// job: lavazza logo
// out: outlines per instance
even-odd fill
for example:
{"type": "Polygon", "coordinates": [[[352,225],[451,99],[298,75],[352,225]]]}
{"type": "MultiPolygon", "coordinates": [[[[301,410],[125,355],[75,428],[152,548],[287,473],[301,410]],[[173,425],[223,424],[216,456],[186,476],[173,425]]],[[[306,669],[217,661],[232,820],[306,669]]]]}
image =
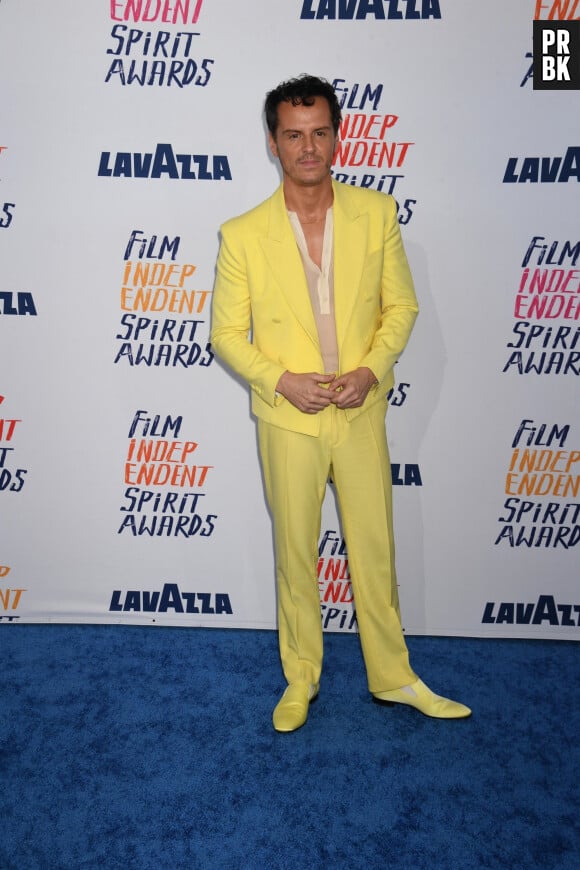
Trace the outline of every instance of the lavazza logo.
{"type": "Polygon", "coordinates": [[[109,607],[109,612],[139,613],[176,614],[232,615],[233,611],[229,595],[225,593],[183,591],[177,583],[170,582],[163,584],[162,589],[152,591],[138,590],[125,590],[118,589],[113,591],[109,607]]]}
{"type": "Polygon", "coordinates": [[[535,156],[509,156],[504,173],[503,183],[557,183],[580,182],[580,146],[569,146],[561,155],[535,156]]]}
{"type": "Polygon", "coordinates": [[[105,151],[101,152],[98,170],[98,177],[113,177],[157,179],[165,178],[200,181],[210,181],[233,180],[227,156],[176,152],[170,143],[158,143],[152,152],[115,152],[105,151]]]}
{"type": "Polygon", "coordinates": [[[541,626],[545,623],[551,626],[572,627],[580,627],[580,604],[557,603],[553,595],[542,594],[535,602],[487,602],[485,606],[482,623],[490,624],[532,625],[541,626]]]}
{"type": "Polygon", "coordinates": [[[320,19],[341,20],[363,20],[369,18],[394,20],[441,19],[441,14],[439,0],[303,0],[300,18],[306,20],[320,19]]]}

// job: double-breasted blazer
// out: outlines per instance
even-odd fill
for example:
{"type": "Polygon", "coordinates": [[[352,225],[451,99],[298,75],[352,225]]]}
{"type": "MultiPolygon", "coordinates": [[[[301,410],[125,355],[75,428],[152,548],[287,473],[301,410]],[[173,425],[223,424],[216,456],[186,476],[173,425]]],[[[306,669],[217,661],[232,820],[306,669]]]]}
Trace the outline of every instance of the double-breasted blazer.
{"type": "MultiPolygon", "coordinates": [[[[211,344],[217,355],[249,383],[252,393],[252,412],[259,418],[280,427],[312,435],[319,434],[319,417],[301,412],[275,390],[283,371],[323,373],[323,364],[312,306],[301,257],[287,213],[282,184],[271,197],[250,211],[223,224],[212,303],[211,344]]],[[[350,421],[388,393],[394,382],[393,367],[407,342],[419,310],[398,223],[394,197],[333,181],[334,251],[334,299],[340,375],[365,365],[372,370],[378,381],[361,407],[343,411],[350,421]]]]}

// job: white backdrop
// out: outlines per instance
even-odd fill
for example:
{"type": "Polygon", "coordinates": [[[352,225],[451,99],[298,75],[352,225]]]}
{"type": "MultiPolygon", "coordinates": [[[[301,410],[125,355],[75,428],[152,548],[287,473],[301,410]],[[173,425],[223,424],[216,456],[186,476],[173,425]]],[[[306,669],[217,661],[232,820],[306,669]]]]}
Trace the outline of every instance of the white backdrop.
{"type": "MultiPolygon", "coordinates": [[[[391,191],[399,203],[399,216],[422,310],[398,369],[387,425],[393,466],[398,571],[404,626],[410,634],[577,638],[579,621],[580,461],[580,291],[578,94],[533,90],[530,74],[533,16],[571,15],[573,4],[460,0],[247,0],[171,0],[1,0],[0,25],[0,622],[111,622],[270,628],[275,626],[274,555],[247,392],[212,356],[208,343],[211,295],[221,222],[266,198],[281,180],[268,153],[261,112],[265,92],[284,79],[307,71],[330,79],[343,102],[343,144],[334,172],[344,182],[391,191]]],[[[331,494],[325,503],[319,565],[322,617],[327,630],[354,631],[346,555],[331,494]]]]}

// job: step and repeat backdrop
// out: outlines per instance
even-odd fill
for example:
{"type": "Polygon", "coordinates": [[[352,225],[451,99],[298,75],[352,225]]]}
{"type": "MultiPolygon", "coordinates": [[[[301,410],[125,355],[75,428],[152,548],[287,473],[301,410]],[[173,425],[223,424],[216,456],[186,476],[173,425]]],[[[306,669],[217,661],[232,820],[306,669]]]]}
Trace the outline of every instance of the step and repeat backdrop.
{"type": "MultiPolygon", "coordinates": [[[[344,111],[333,176],[344,183],[393,194],[422,310],[409,345],[398,364],[387,419],[393,475],[398,575],[404,627],[409,634],[577,639],[580,619],[580,392],[580,135],[577,91],[533,88],[533,21],[578,21],[580,2],[520,0],[245,0],[1,0],[0,10],[0,622],[74,622],[275,628],[274,551],[246,388],[216,360],[209,342],[212,291],[220,223],[265,199],[281,181],[267,147],[261,107],[267,90],[304,71],[330,80],[344,111]]],[[[331,490],[325,501],[317,567],[323,625],[328,631],[356,632],[346,548],[331,490]]]]}

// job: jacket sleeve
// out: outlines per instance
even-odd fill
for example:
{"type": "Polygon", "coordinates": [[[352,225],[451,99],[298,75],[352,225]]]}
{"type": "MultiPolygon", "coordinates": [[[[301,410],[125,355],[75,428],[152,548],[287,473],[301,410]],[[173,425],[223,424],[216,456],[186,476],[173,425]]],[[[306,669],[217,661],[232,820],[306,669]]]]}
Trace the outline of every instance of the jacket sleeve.
{"type": "Polygon", "coordinates": [[[369,351],[359,365],[371,368],[380,384],[385,379],[393,368],[408,341],[419,310],[411,274],[402,240],[397,216],[395,200],[389,196],[384,228],[383,261],[380,302],[381,306],[380,319],[369,351]]]}
{"type": "Polygon", "coordinates": [[[251,389],[272,408],[282,400],[275,391],[280,377],[285,370],[283,366],[272,361],[250,342],[252,322],[251,297],[248,281],[247,256],[239,229],[227,224],[220,229],[222,238],[218,257],[212,304],[211,344],[217,355],[249,384],[251,389]]]}

